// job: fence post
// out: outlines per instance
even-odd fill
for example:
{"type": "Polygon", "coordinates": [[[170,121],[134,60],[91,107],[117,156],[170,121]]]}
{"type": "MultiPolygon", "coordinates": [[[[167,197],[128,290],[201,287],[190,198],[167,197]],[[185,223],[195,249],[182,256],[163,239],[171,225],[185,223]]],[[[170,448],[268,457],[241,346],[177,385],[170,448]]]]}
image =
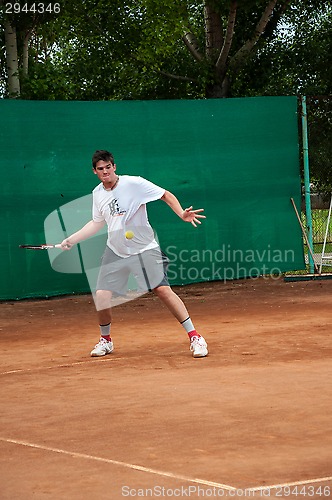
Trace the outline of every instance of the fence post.
{"type": "MultiPolygon", "coordinates": [[[[310,190],[310,177],[309,168],[308,145],[308,138],[307,115],[306,100],[306,96],[301,96],[302,136],[302,144],[304,164],[304,176],[305,198],[306,226],[308,238],[308,241],[312,251],[313,251],[313,242],[312,219],[311,207],[310,190]]],[[[309,260],[309,267],[310,273],[314,273],[315,268],[313,259],[309,250],[308,254],[309,260]]]]}

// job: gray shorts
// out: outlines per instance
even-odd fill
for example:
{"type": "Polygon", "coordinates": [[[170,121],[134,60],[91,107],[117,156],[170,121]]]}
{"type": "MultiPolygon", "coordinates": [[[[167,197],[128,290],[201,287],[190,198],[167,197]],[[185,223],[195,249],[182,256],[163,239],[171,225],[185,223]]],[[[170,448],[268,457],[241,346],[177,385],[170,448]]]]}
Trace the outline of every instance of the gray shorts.
{"type": "Polygon", "coordinates": [[[157,247],[126,258],[119,257],[107,246],[103,255],[96,286],[96,290],[108,290],[119,296],[125,296],[129,290],[133,289],[143,293],[154,289],[160,286],[169,286],[167,275],[167,269],[169,261],[166,255],[157,247]]]}

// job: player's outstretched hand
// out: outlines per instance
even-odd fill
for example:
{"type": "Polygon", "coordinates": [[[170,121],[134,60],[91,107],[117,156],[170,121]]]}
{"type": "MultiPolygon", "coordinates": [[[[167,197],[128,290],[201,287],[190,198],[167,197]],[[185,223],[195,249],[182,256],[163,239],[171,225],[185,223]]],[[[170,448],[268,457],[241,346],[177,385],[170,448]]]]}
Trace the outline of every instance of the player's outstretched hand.
{"type": "Polygon", "coordinates": [[[183,212],[182,218],[185,222],[189,222],[195,227],[197,227],[197,224],[201,224],[201,221],[198,219],[206,218],[206,216],[199,214],[205,210],[203,209],[197,209],[193,210],[193,206],[189,206],[191,207],[185,209],[183,212]]]}
{"type": "Polygon", "coordinates": [[[70,250],[72,247],[73,246],[68,239],[64,239],[61,243],[61,249],[64,250],[70,250]]]}

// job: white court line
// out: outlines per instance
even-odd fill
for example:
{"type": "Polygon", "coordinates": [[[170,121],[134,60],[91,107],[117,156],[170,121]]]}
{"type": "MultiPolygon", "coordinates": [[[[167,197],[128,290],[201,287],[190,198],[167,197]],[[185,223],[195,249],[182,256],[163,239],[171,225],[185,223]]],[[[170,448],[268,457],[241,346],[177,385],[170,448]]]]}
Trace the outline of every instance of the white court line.
{"type": "Polygon", "coordinates": [[[30,373],[55,369],[60,368],[68,368],[80,365],[91,365],[91,366],[95,363],[109,362],[113,363],[117,361],[123,360],[132,361],[130,360],[140,357],[138,356],[131,357],[123,356],[122,357],[116,356],[113,356],[105,358],[100,359],[100,358],[96,359],[96,357],[92,360],[90,359],[78,362],[66,363],[58,365],[45,366],[41,366],[30,368],[11,370],[0,372],[0,376],[8,375],[13,374],[19,374],[30,373]]]}
{"type": "Polygon", "coordinates": [[[317,478],[308,480],[290,482],[281,484],[267,485],[263,486],[259,486],[251,488],[246,488],[246,491],[254,491],[252,492],[259,491],[276,489],[280,488],[281,489],[288,487],[306,485],[310,484],[327,482],[332,481],[332,476],[328,477],[317,478]]]}
{"type": "Polygon", "coordinates": [[[119,466],[130,469],[175,479],[198,484],[214,487],[230,491],[236,490],[236,488],[232,486],[196,478],[190,478],[185,476],[174,474],[173,473],[145,467],[115,460],[98,457],[82,453],[72,452],[66,450],[40,445],[19,440],[16,440],[0,437],[0,441],[19,445],[41,450],[70,456],[76,458],[87,459],[119,466]]]}
{"type": "Polygon", "coordinates": [[[0,376],[4,375],[21,373],[19,374],[21,374],[40,371],[61,368],[69,368],[74,366],[87,364],[91,365],[94,363],[108,362],[112,362],[123,359],[125,358],[114,357],[114,358],[103,359],[93,360],[89,360],[78,362],[68,363],[57,365],[50,366],[30,368],[23,369],[11,370],[3,372],[0,372],[0,376]]]}
{"type": "Polygon", "coordinates": [[[70,456],[75,458],[79,458],[97,461],[119,466],[130,469],[157,475],[174,479],[218,488],[230,491],[238,491],[255,492],[274,489],[321,483],[332,481],[332,476],[312,479],[308,480],[290,482],[271,485],[267,485],[241,489],[228,485],[196,478],[190,478],[186,476],[179,475],[168,472],[128,463],[110,459],[103,458],[81,453],[73,452],[66,450],[40,445],[23,441],[0,437],[0,441],[19,445],[31,448],[70,456]]]}

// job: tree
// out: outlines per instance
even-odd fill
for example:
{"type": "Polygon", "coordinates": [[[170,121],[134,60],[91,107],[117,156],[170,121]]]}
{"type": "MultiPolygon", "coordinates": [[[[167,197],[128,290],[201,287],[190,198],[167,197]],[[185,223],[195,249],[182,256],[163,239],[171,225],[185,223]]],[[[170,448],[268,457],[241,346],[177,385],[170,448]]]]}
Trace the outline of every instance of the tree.
{"type": "Polygon", "coordinates": [[[290,5],[291,0],[265,0],[257,1],[231,0],[224,2],[217,0],[207,0],[199,2],[190,2],[167,0],[163,4],[163,10],[162,14],[157,0],[145,0],[141,2],[145,8],[143,20],[145,33],[149,39],[154,37],[153,44],[142,44],[138,47],[137,56],[148,63],[154,60],[153,51],[162,55],[155,64],[155,69],[159,69],[161,74],[171,79],[190,81],[200,89],[200,93],[206,97],[230,97],[233,83],[237,78],[257,47],[259,42],[263,42],[263,35],[269,30],[270,36],[275,29],[279,20],[290,5]],[[170,59],[170,48],[175,46],[180,39],[195,64],[181,66],[187,73],[181,74],[167,69],[170,59]]]}
{"type": "Polygon", "coordinates": [[[295,93],[304,88],[315,90],[324,79],[328,89],[331,81],[330,47],[322,27],[324,18],[331,9],[324,0],[162,0],[84,0],[80,3],[73,0],[61,0],[61,11],[58,15],[41,18],[15,16],[15,27],[17,32],[21,90],[21,96],[26,99],[141,99],[222,97],[267,94],[295,93]],[[291,40],[283,26],[289,27],[294,36],[291,40]],[[317,53],[321,54],[321,64],[317,65],[317,53]],[[307,86],[299,85],[300,80],[307,82],[307,86]]]}
{"type": "Polygon", "coordinates": [[[31,0],[23,2],[5,2],[5,0],[0,0],[0,19],[3,29],[0,37],[2,48],[2,53],[1,60],[6,61],[6,65],[3,64],[3,68],[1,77],[2,81],[6,78],[6,84],[1,86],[7,87],[8,98],[16,98],[21,96],[22,86],[23,81],[28,78],[29,68],[29,51],[31,39],[36,35],[38,28],[52,20],[57,13],[60,7],[57,3],[47,5],[42,3],[37,3],[31,0]],[[5,53],[5,58],[2,54],[5,53]],[[4,70],[5,66],[7,71],[4,70]]]}
{"type": "Polygon", "coordinates": [[[261,94],[272,95],[287,95],[291,94],[314,95],[327,95],[332,93],[332,53],[330,49],[332,42],[331,26],[332,22],[332,5],[306,2],[306,5],[295,4],[284,14],[283,22],[279,27],[274,37],[269,39],[265,45],[259,48],[255,55],[247,65],[247,71],[251,76],[250,86],[246,81],[239,79],[235,82],[234,91],[240,94],[253,95],[261,94]]]}
{"type": "Polygon", "coordinates": [[[18,63],[17,43],[16,30],[15,26],[12,25],[9,20],[6,19],[4,29],[5,38],[6,58],[6,63],[8,75],[8,92],[10,97],[18,97],[20,94],[20,85],[18,63]]]}

